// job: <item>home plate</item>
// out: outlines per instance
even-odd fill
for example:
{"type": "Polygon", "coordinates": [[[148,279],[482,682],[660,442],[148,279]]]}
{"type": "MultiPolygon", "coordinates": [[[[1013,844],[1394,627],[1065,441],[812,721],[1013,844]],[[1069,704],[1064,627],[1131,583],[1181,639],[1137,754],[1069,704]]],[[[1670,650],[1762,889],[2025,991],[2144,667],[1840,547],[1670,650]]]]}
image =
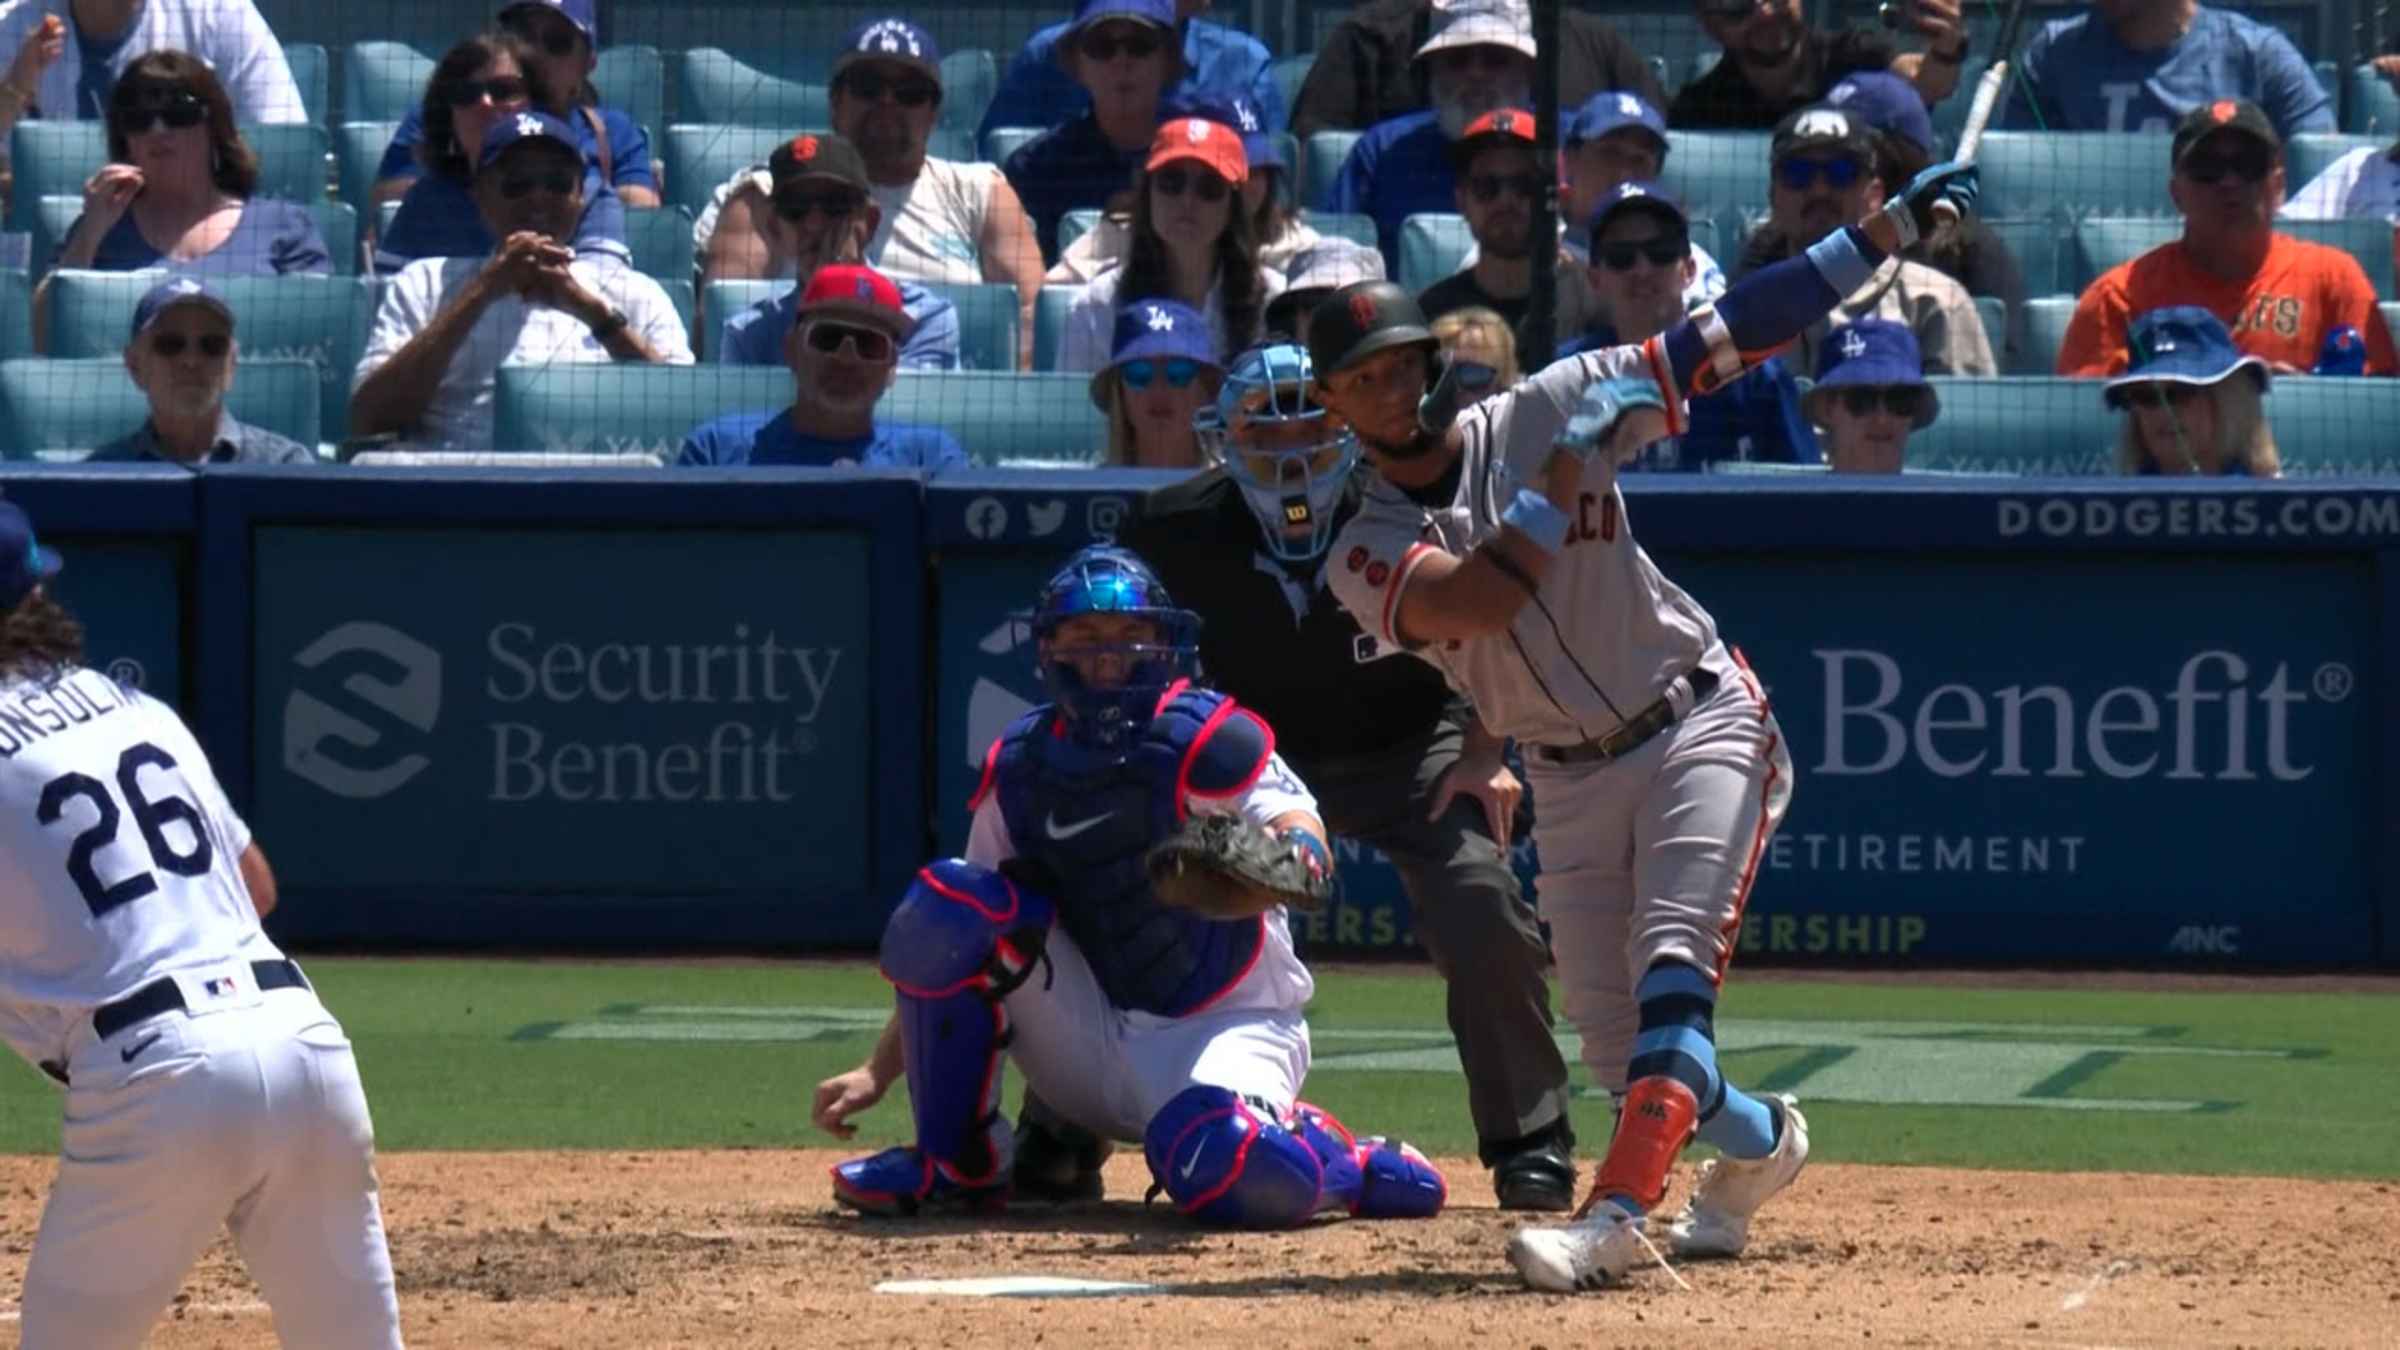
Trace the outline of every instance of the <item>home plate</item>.
{"type": "Polygon", "coordinates": [[[1036,1276],[993,1277],[883,1281],[874,1286],[874,1292],[886,1294],[977,1297],[1104,1297],[1161,1291],[1163,1287],[1152,1283],[1104,1281],[1066,1277],[1036,1276]]]}

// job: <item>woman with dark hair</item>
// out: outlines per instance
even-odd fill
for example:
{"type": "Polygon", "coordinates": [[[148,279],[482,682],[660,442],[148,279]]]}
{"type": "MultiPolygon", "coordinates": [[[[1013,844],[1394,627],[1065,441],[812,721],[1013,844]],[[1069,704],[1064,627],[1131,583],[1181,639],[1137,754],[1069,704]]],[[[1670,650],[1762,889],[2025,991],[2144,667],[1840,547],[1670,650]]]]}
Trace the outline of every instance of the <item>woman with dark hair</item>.
{"type": "MultiPolygon", "coordinates": [[[[1240,189],[1241,210],[1248,216],[1262,267],[1288,277],[1295,259],[1321,242],[1320,233],[1304,220],[1291,201],[1291,170],[1278,137],[1252,129],[1263,125],[1263,119],[1249,99],[1237,97],[1188,101],[1176,113],[1218,122],[1240,133],[1248,173],[1240,189]]],[[[1133,194],[1125,191],[1112,200],[1098,223],[1064,249],[1044,278],[1048,285],[1085,285],[1109,267],[1122,264],[1130,246],[1133,194]]]]}
{"type": "Polygon", "coordinates": [[[253,196],[259,177],[259,160],[237,131],[230,99],[209,67],[180,50],[153,50],[132,60],[110,94],[106,116],[109,161],[85,183],[83,212],[69,229],[56,257],[57,266],[117,271],[160,268],[173,272],[217,276],[330,272],[332,261],[312,215],[300,203],[253,196]]]}
{"type": "Polygon", "coordinates": [[[1120,306],[1142,299],[1176,300],[1205,315],[1218,360],[1253,343],[1261,333],[1265,306],[1284,286],[1282,275],[1261,267],[1249,216],[1242,208],[1240,189],[1249,175],[1240,136],[1219,122],[1183,117],[1160,126],[1143,169],[1135,176],[1131,242],[1124,264],[1098,274],[1070,306],[1058,364],[1065,371],[1096,371],[1109,363],[1111,327],[1120,306]]]}
{"type": "MultiPolygon", "coordinates": [[[[415,153],[426,172],[409,187],[391,224],[376,242],[375,272],[388,275],[419,257],[481,257],[498,245],[484,225],[469,188],[487,131],[501,118],[555,103],[531,45],[506,31],[469,37],[446,52],[429,78],[421,112],[425,134],[415,153]]],[[[623,204],[600,179],[587,152],[584,191],[587,207],[574,245],[579,249],[595,245],[625,257],[623,204]]]]}

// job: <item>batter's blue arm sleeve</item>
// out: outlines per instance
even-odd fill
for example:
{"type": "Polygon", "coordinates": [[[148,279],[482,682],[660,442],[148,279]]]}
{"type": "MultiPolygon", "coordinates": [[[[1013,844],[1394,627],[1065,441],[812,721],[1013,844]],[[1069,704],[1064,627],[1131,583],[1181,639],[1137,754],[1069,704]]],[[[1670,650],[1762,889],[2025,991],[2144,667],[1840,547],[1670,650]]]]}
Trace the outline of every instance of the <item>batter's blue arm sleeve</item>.
{"type": "MultiPolygon", "coordinates": [[[[1847,293],[1828,280],[1814,259],[1804,252],[1747,274],[1714,302],[1714,310],[1736,350],[1744,354],[1746,366],[1793,339],[1832,310],[1847,293]]],[[[1699,324],[1687,319],[1662,336],[1678,388],[1692,391],[1695,378],[1710,367],[1710,341],[1699,324]]],[[[1870,272],[1887,256],[1856,226],[1844,226],[1842,231],[1870,272]]]]}

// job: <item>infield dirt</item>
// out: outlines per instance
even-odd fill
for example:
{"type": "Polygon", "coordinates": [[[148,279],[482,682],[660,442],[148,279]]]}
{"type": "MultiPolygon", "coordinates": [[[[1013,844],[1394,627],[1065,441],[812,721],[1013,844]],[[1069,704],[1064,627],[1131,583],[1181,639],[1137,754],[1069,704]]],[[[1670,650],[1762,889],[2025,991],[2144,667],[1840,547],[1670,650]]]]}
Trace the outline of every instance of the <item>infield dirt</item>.
{"type": "MultiPolygon", "coordinates": [[[[1207,1234],[1139,1200],[1147,1175],[1136,1156],[1110,1162],[1108,1204],[1069,1211],[1019,1210],[994,1221],[867,1222],[833,1209],[825,1169],[844,1155],[829,1151],[399,1154],[382,1159],[386,1209],[407,1337],[412,1347],[921,1346],[1580,1346],[1621,1343],[1733,1346],[2390,1346],[2400,1341],[2400,1184],[1817,1165],[1759,1219],[1745,1260],[1682,1265],[1690,1294],[1653,1268],[1622,1289],[1570,1298],[1525,1292],[1499,1254],[1515,1217],[1495,1211],[1481,1170],[1452,1158],[1452,1207],[1429,1223],[1330,1222],[1289,1234],[1207,1234]],[[1105,1299],[937,1298],[874,1294],[881,1280],[1037,1274],[1160,1284],[1160,1291],[1105,1299]]],[[[163,1347],[252,1350],[273,1340],[259,1296],[222,1240],[205,1257],[151,1343],[163,1347]]],[[[53,1160],[0,1156],[0,1339],[6,1341],[53,1160]]]]}

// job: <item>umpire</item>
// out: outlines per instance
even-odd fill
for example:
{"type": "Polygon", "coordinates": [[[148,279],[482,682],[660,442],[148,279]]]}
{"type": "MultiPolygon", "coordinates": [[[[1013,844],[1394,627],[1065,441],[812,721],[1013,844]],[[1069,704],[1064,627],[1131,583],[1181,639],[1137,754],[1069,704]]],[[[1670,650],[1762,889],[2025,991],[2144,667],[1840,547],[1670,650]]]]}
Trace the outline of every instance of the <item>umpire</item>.
{"type": "Polygon", "coordinates": [[[1316,794],[1328,830],[1380,848],[1394,862],[1411,903],[1417,936],[1448,984],[1447,1014],[1464,1069],[1481,1155],[1503,1209],[1567,1210],[1576,1186],[1566,1067],[1553,1039],[1545,944],[1504,850],[1521,787],[1502,763],[1500,741],[1483,734],[1434,668],[1363,633],[1327,588],[1327,545],[1358,504],[1356,439],[1334,431],[1309,398],[1309,357],[1300,346],[1251,348],[1236,359],[1215,402],[1196,419],[1215,467],[1151,495],[1118,539],[1151,564],[1172,595],[1202,616],[1201,659],[1212,683],[1267,719],[1283,756],[1316,794]]]}

